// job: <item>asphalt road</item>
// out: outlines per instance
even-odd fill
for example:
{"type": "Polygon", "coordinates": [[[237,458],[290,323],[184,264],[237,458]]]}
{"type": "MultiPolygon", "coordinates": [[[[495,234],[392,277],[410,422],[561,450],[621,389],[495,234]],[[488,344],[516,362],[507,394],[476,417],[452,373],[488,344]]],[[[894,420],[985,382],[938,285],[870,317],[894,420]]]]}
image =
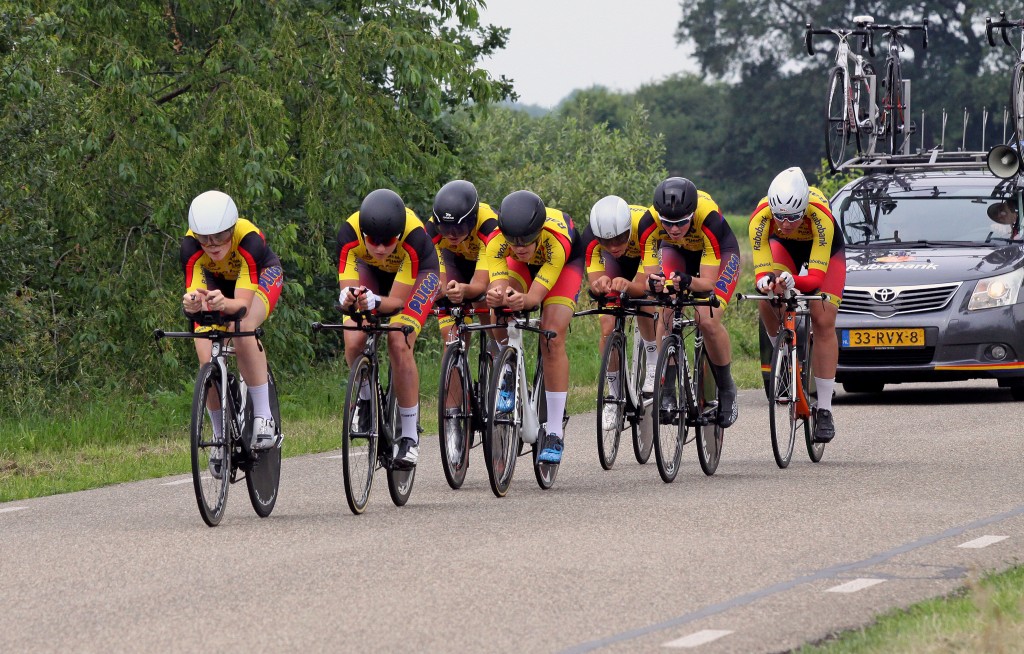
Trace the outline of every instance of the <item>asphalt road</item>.
{"type": "Polygon", "coordinates": [[[414,492],[407,507],[392,506],[383,475],[377,477],[366,515],[351,516],[343,496],[340,459],[327,454],[285,459],[279,504],[270,518],[261,520],[251,510],[243,483],[232,487],[226,517],[217,529],[206,528],[196,510],[190,476],[166,478],[0,505],[0,651],[192,651],[204,649],[338,651],[633,652],[692,647],[697,652],[779,652],[870,621],[881,612],[952,591],[985,571],[1004,569],[1024,559],[1021,408],[993,383],[894,387],[883,396],[837,395],[835,407],[838,435],[819,464],[810,463],[800,443],[789,468],[780,471],[772,458],[764,393],[743,392],[739,422],[727,432],[722,464],[714,478],[702,475],[693,444],[686,447],[683,470],[671,486],[660,481],[654,462],[638,466],[626,442],[612,471],[602,471],[597,460],[593,413],[571,418],[565,458],[555,489],[541,492],[524,457],[506,499],[490,493],[480,450],[473,450],[468,481],[460,491],[449,490],[440,467],[436,437],[425,437],[414,492]]]}

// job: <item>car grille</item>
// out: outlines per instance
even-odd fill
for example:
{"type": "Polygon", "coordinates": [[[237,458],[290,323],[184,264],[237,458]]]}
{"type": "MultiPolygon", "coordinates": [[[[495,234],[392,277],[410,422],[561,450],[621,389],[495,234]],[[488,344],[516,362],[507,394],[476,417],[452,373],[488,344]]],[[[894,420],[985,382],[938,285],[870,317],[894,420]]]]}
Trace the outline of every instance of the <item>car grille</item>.
{"type": "Polygon", "coordinates": [[[931,363],[935,350],[934,346],[920,349],[896,350],[868,350],[840,349],[838,362],[840,366],[849,367],[863,366],[868,367],[894,367],[916,365],[923,365],[931,363]]]}
{"type": "Polygon", "coordinates": [[[844,313],[871,314],[881,318],[910,313],[941,310],[947,306],[960,286],[960,281],[951,284],[922,286],[849,287],[844,288],[840,312],[844,313]]]}

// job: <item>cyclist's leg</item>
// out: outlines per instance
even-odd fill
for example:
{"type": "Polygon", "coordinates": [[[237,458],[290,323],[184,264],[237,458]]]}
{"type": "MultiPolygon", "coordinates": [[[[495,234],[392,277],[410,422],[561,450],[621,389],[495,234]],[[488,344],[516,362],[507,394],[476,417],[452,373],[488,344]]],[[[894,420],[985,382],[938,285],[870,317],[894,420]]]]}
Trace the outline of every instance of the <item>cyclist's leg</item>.
{"type": "Polygon", "coordinates": [[[581,256],[566,262],[556,282],[544,298],[541,327],[555,332],[557,336],[548,340],[542,348],[542,353],[548,422],[544,449],[538,456],[538,462],[560,463],[563,447],[563,430],[562,417],[564,413],[569,384],[569,365],[565,342],[570,321],[575,310],[584,273],[584,260],[581,256]]]}
{"type": "Polygon", "coordinates": [[[738,390],[731,374],[731,341],[722,319],[734,291],[738,277],[739,256],[738,252],[724,252],[721,265],[701,265],[701,276],[707,279],[716,279],[713,292],[720,302],[720,307],[714,308],[702,307],[698,308],[699,323],[710,365],[714,371],[714,375],[718,389],[718,424],[723,427],[730,427],[738,417],[738,406],[736,401],[738,390]]]}
{"type": "Polygon", "coordinates": [[[817,395],[814,441],[819,442],[828,442],[834,437],[835,431],[832,413],[832,394],[834,387],[838,356],[838,340],[835,328],[835,324],[846,276],[845,253],[841,250],[830,259],[824,282],[819,290],[828,295],[828,302],[810,302],[810,309],[814,339],[814,347],[812,351],[812,367],[817,395]]]}
{"type": "MultiPolygon", "coordinates": [[[[252,432],[252,445],[259,449],[270,447],[276,439],[276,430],[270,406],[267,359],[265,350],[259,346],[255,337],[235,338],[236,357],[239,369],[247,385],[253,404],[254,422],[252,432]]],[[[243,331],[253,331],[263,323],[275,307],[283,286],[283,275],[280,267],[274,266],[261,271],[255,292],[244,289],[235,289],[235,296],[241,299],[251,294],[248,310],[240,325],[243,331]]]]}

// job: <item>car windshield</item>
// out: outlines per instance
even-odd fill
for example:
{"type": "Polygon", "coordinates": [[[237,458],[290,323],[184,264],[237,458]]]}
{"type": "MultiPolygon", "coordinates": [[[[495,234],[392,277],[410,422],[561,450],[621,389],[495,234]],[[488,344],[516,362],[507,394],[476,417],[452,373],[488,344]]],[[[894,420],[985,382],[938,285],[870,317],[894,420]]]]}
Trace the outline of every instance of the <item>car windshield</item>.
{"type": "Polygon", "coordinates": [[[1019,195],[1007,197],[993,197],[992,189],[970,188],[951,188],[947,186],[941,192],[937,188],[906,190],[891,187],[855,189],[843,192],[835,198],[832,204],[835,217],[848,245],[868,245],[872,243],[933,242],[973,244],[1016,239],[1014,224],[1003,224],[990,217],[989,208],[1009,199],[1013,206],[1018,206],[1019,195]]]}

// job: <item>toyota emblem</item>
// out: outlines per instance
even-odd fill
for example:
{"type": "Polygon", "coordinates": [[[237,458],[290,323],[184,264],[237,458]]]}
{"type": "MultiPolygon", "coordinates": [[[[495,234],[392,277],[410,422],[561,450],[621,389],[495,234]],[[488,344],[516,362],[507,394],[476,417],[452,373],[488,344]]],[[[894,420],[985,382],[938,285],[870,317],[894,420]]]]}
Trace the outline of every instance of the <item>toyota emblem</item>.
{"type": "Polygon", "coordinates": [[[897,297],[897,292],[890,288],[882,288],[877,290],[872,294],[876,300],[881,303],[887,304],[893,301],[897,297]]]}

